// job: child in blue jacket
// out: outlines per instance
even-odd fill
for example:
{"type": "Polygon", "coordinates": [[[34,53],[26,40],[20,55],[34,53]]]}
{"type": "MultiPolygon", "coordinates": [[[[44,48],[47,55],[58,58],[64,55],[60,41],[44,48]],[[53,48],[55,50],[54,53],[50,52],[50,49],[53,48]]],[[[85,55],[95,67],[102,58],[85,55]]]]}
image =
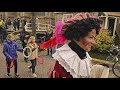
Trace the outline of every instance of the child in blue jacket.
{"type": "Polygon", "coordinates": [[[9,34],[7,35],[7,39],[3,44],[3,54],[4,54],[6,58],[6,62],[8,66],[7,69],[7,76],[10,77],[11,77],[10,70],[10,68],[9,68],[11,65],[12,60],[13,60],[14,68],[14,77],[19,77],[19,75],[17,73],[17,60],[18,56],[16,51],[24,52],[23,51],[23,49],[19,47],[17,43],[15,42],[15,38],[13,34],[9,34]]]}

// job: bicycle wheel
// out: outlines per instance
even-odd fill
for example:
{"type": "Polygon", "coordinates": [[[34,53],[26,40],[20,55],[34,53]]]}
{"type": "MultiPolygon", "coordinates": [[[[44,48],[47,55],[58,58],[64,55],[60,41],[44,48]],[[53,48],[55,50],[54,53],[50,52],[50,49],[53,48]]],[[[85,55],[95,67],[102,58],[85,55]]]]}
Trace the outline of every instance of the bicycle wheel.
{"type": "Polygon", "coordinates": [[[120,77],[120,61],[116,61],[112,67],[112,71],[115,76],[120,77]]]}

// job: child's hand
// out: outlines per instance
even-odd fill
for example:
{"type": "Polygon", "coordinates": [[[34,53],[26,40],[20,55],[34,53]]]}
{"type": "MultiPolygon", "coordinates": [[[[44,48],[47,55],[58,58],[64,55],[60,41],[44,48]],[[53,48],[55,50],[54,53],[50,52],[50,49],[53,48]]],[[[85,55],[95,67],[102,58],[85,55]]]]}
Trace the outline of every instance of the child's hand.
{"type": "Polygon", "coordinates": [[[10,60],[12,60],[12,57],[10,57],[10,60]]]}
{"type": "Polygon", "coordinates": [[[37,45],[37,48],[39,48],[39,45],[37,45]]]}
{"type": "Polygon", "coordinates": [[[35,57],[38,58],[38,56],[35,57]]]}
{"type": "Polygon", "coordinates": [[[32,51],[33,52],[36,48],[33,48],[32,51]]]}

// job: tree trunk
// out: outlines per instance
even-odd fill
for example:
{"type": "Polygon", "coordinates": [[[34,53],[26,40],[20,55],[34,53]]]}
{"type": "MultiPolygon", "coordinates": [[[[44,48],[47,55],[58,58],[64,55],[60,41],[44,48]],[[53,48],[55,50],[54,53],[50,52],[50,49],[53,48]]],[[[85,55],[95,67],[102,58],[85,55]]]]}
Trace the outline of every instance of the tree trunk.
{"type": "Polygon", "coordinates": [[[32,12],[32,35],[34,35],[35,37],[36,33],[36,17],[35,12],[32,12]]]}

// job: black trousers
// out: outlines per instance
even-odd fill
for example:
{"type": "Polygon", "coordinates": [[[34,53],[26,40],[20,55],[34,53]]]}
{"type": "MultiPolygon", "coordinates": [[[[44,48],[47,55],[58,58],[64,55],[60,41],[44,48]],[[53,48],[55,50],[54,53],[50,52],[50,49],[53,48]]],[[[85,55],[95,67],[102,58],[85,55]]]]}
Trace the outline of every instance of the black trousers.
{"type": "Polygon", "coordinates": [[[15,31],[16,31],[16,26],[13,26],[15,31]]]}
{"type": "Polygon", "coordinates": [[[49,48],[47,48],[47,55],[49,55],[49,48]]]}
{"type": "Polygon", "coordinates": [[[18,31],[20,26],[18,25],[17,25],[17,26],[18,31]]]}
{"type": "Polygon", "coordinates": [[[47,48],[47,55],[52,55],[52,49],[51,48],[47,48]]]}
{"type": "MultiPolygon", "coordinates": [[[[22,41],[21,40],[22,44],[22,47],[25,48],[26,47],[26,43],[22,41]]],[[[25,57],[24,56],[24,61],[27,61],[29,59],[25,57]]],[[[28,53],[26,49],[25,52],[24,52],[27,57],[28,53]]]]}
{"type": "Polygon", "coordinates": [[[30,68],[32,69],[32,73],[35,73],[35,68],[37,61],[36,63],[36,59],[32,60],[29,61],[31,61],[31,65],[30,68]]]}
{"type": "MultiPolygon", "coordinates": [[[[14,66],[14,74],[18,73],[17,72],[17,60],[14,60],[14,64],[13,62],[14,66]]],[[[11,66],[11,62],[10,61],[6,61],[7,67],[8,65],[7,69],[7,73],[10,73],[10,68],[9,67],[11,66]]]]}

